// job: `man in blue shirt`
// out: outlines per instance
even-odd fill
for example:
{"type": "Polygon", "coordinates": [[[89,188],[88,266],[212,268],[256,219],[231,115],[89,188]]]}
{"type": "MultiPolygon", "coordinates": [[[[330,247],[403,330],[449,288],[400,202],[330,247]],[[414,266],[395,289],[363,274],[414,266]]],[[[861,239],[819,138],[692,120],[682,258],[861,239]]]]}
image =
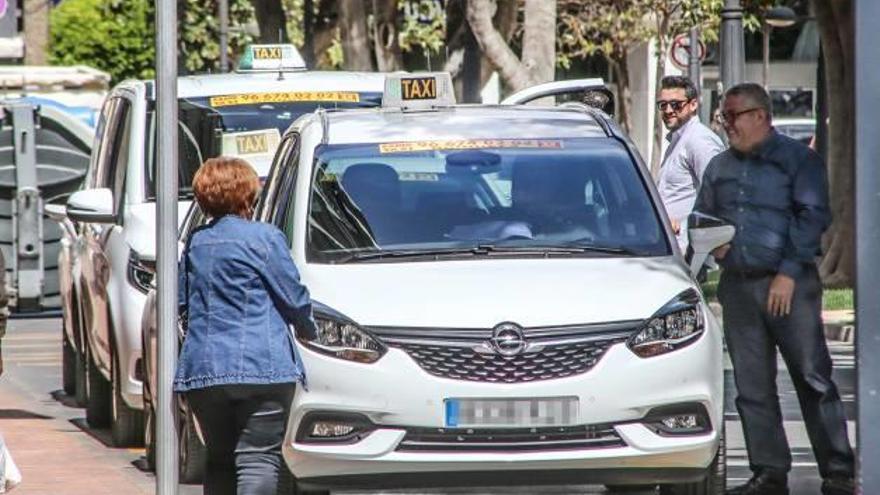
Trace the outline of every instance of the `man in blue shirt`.
{"type": "Polygon", "coordinates": [[[742,422],[753,477],[747,483],[726,492],[738,495],[788,495],[787,475],[791,467],[791,455],[785,434],[776,386],[777,348],[786,362],[799,399],[806,426],[823,481],[823,495],[853,494],[854,455],[848,440],[845,414],[837,389],[831,377],[832,364],[825,341],[821,316],[822,287],[814,260],[820,252],[820,237],[830,222],[826,173],[821,157],[806,146],[776,132],[772,126],[771,102],[768,93],[758,84],[746,83],[727,90],[722,106],[721,119],[731,147],[710,161],[694,209],[731,222],[738,229],[732,241],[713,252],[723,270],[718,291],[723,308],[724,329],[738,393],[736,403],[742,422]]]}

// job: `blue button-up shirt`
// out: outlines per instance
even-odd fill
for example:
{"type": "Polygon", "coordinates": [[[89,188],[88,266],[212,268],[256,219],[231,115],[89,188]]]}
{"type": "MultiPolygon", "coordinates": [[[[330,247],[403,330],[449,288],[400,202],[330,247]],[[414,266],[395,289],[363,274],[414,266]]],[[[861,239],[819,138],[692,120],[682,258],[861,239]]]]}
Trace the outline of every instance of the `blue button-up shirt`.
{"type": "Polygon", "coordinates": [[[806,265],[815,263],[815,257],[820,254],[820,238],[832,219],[829,208],[826,170],[820,156],[803,144],[772,130],[767,139],[752,153],[744,154],[731,148],[715,157],[708,166],[695,206],[695,210],[724,219],[734,225],[737,230],[729,252],[720,263],[723,268],[735,271],[760,271],[775,272],[797,277],[806,265]]]}
{"type": "Polygon", "coordinates": [[[232,216],[224,216],[195,231],[180,263],[179,305],[188,311],[187,332],[179,358],[173,389],[178,392],[226,384],[264,384],[296,382],[303,378],[303,370],[297,361],[293,337],[287,324],[293,324],[299,334],[313,337],[315,329],[309,292],[301,283],[284,235],[273,226],[232,216]]]}

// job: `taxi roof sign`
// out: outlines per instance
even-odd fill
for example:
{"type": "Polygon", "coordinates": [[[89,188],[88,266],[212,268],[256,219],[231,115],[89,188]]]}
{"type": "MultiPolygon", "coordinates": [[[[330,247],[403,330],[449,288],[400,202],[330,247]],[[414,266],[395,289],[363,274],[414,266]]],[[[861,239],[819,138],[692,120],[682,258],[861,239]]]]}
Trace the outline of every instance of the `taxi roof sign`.
{"type": "Polygon", "coordinates": [[[434,73],[407,73],[391,74],[386,77],[382,105],[386,108],[398,108],[406,110],[421,110],[454,105],[456,103],[450,74],[445,72],[436,72],[434,73]]]}
{"type": "Polygon", "coordinates": [[[294,45],[288,44],[256,44],[247,46],[239,62],[238,71],[268,71],[301,70],[306,69],[306,64],[303,58],[294,45]]]}

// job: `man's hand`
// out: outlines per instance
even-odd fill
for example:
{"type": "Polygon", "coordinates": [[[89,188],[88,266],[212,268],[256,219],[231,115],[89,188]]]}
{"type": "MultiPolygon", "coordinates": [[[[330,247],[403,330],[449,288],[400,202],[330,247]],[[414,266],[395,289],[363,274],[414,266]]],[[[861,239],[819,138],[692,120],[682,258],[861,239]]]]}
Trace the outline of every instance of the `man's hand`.
{"type": "Polygon", "coordinates": [[[731,250],[731,246],[729,243],[721,246],[711,251],[712,256],[717,260],[722,260],[727,254],[731,250]]]}
{"type": "Polygon", "coordinates": [[[681,228],[681,223],[680,221],[675,219],[671,219],[670,221],[672,230],[676,235],[680,234],[681,228]]]}
{"type": "Polygon", "coordinates": [[[791,303],[795,287],[795,280],[787,275],[781,274],[777,274],[773,279],[770,285],[767,306],[767,310],[770,315],[774,317],[780,317],[789,315],[791,311],[791,303]]]}

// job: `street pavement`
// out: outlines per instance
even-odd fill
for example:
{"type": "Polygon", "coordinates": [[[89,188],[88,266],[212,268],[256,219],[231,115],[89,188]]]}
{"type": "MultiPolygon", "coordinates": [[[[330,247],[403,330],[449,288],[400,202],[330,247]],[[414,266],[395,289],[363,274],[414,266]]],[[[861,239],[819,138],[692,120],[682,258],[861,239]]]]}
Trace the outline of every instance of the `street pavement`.
{"type": "MultiPolygon", "coordinates": [[[[110,447],[110,431],[90,429],[85,423],[84,410],[76,407],[61,391],[60,319],[34,320],[11,320],[7,335],[2,342],[6,372],[0,380],[0,430],[23,474],[24,483],[12,493],[16,495],[134,495],[154,493],[155,477],[144,469],[143,449],[119,449],[110,447]]],[[[786,429],[793,453],[794,463],[790,477],[791,495],[814,495],[819,493],[820,480],[800,414],[795,391],[780,359],[779,387],[786,429]]],[[[726,394],[725,406],[728,449],[728,486],[744,482],[750,475],[741,429],[733,402],[735,391],[729,362],[725,362],[726,394]]],[[[409,494],[594,494],[605,493],[602,487],[569,485],[487,489],[462,488],[438,490],[387,490],[379,492],[351,491],[340,492],[348,495],[409,494]]],[[[851,439],[855,437],[855,370],[852,344],[830,341],[829,345],[835,365],[835,377],[845,403],[851,439]]],[[[191,485],[181,487],[180,495],[201,494],[201,487],[191,485]]]]}

